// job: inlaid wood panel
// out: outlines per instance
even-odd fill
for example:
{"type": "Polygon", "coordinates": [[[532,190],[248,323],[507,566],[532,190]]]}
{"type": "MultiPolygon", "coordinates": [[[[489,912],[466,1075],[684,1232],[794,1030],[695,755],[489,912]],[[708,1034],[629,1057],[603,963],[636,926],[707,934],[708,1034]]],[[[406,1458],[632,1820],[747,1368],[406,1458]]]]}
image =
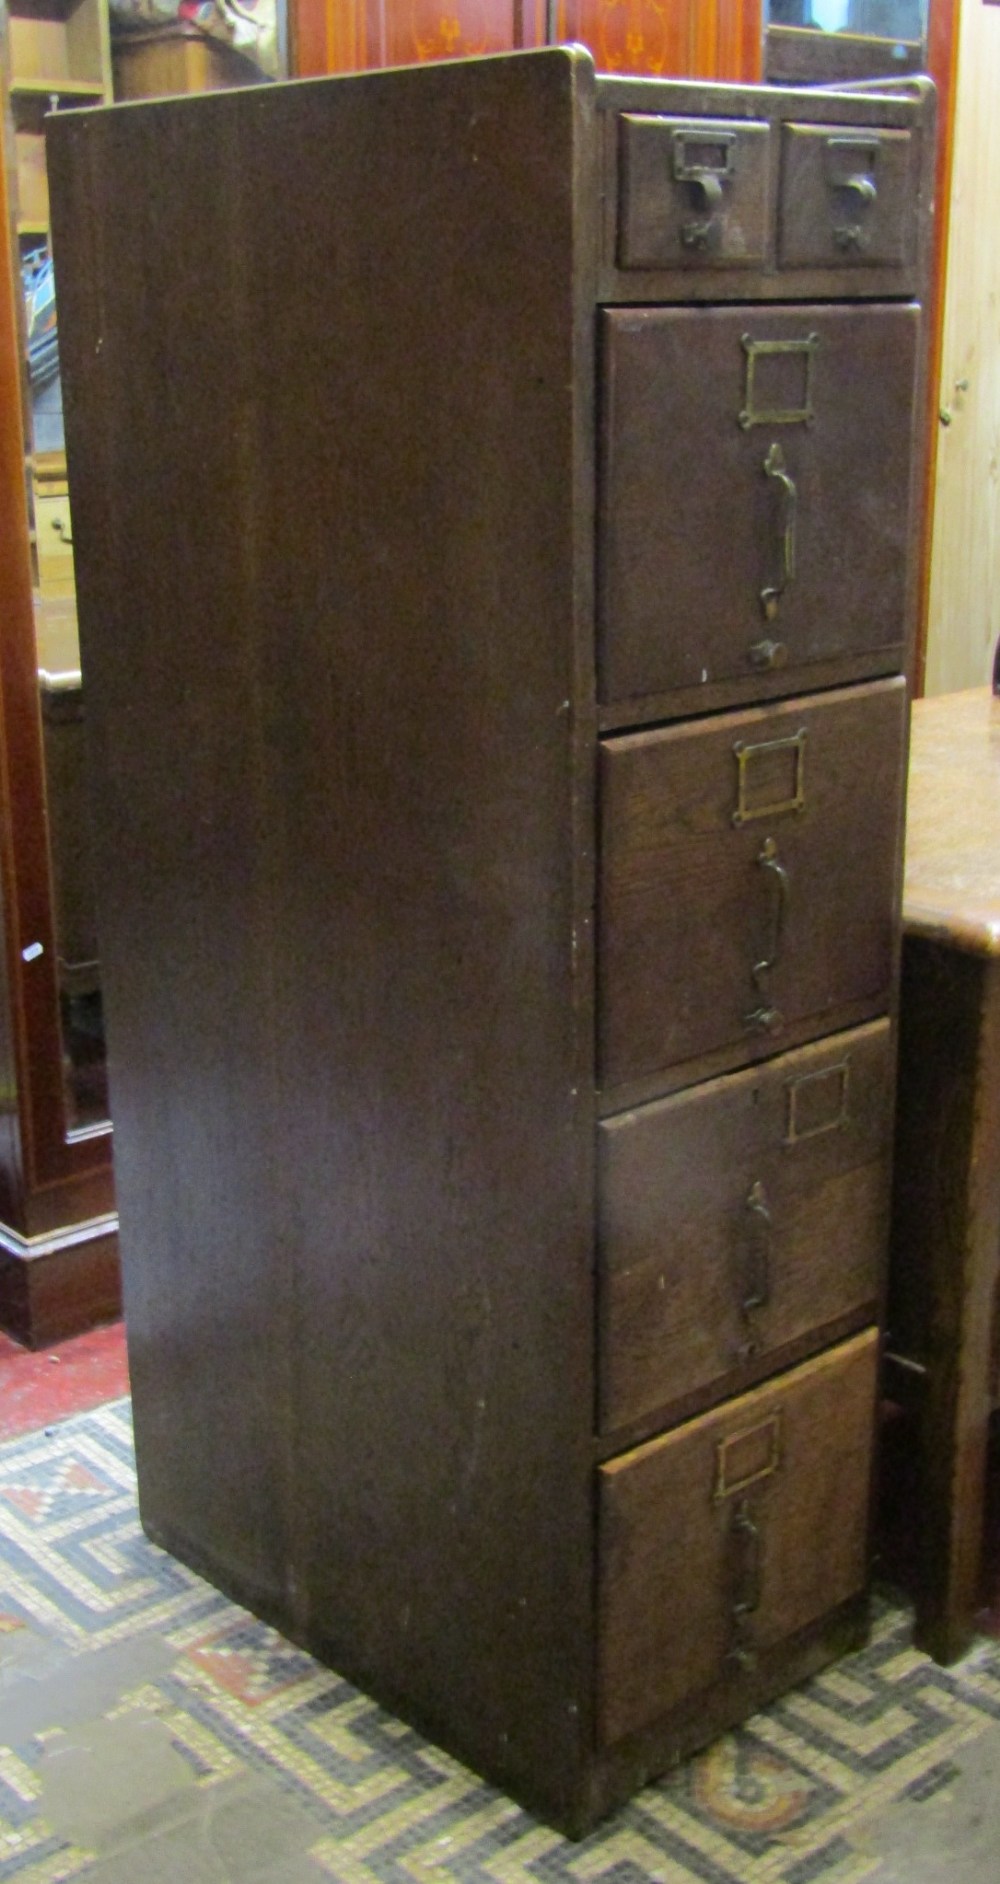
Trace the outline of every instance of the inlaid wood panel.
{"type": "Polygon", "coordinates": [[[292,7],[294,68],[299,75],[307,76],[495,53],[523,44],[542,44],[541,7],[521,0],[402,0],[299,0],[292,7]]]}
{"type": "Polygon", "coordinates": [[[481,54],[571,39],[589,46],[600,71],[653,76],[700,76],[736,80],[761,76],[761,0],[602,0],[514,0],[381,0],[292,0],[293,64],[298,75],[309,75],[481,54]]]}

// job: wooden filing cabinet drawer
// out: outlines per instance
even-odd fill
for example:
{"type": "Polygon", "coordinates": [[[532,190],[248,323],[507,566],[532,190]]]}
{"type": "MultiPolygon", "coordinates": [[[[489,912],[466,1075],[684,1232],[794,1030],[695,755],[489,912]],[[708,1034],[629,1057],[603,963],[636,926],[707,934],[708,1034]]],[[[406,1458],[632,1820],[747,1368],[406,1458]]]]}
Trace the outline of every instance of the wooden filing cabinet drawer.
{"type": "Polygon", "coordinates": [[[728,682],[734,698],[754,698],[762,676],[780,668],[792,689],[808,686],[813,665],[879,655],[889,672],[904,638],[910,541],[910,472],[918,316],[916,306],[875,304],[837,307],[620,308],[603,311],[599,574],[600,695],[606,703],[728,682]]]}
{"type": "Polygon", "coordinates": [[[786,268],[832,265],[907,266],[913,261],[916,245],[915,140],[908,130],[834,125],[787,123],[782,127],[782,168],[778,224],[778,260],[786,268]]]}
{"type": "Polygon", "coordinates": [[[617,264],[624,269],[759,265],[764,261],[770,237],[769,170],[771,127],[765,122],[624,113],[620,119],[620,192],[617,264]]]}
{"type": "Polygon", "coordinates": [[[600,752],[599,1067],[604,1091],[674,1068],[662,1089],[682,1083],[676,1068],[690,1068],[690,1078],[721,1071],[886,1011],[892,982],[905,719],[905,683],[898,678],[751,710],[605,739],[600,752]]]}
{"type": "Polygon", "coordinates": [[[780,1358],[781,1348],[854,1314],[856,1326],[875,1318],[884,1262],[891,1127],[892,1064],[890,1023],[886,1019],[780,1056],[775,1060],[605,1120],[599,1129],[599,1419],[607,1433],[702,1391],[721,1397],[739,1385],[739,1371],[755,1360],[780,1358]]]}
{"type": "Polygon", "coordinates": [[[873,1328],[765,1385],[599,1468],[599,1735],[606,1744],[651,1723],[856,1594],[866,1582],[866,1542],[878,1337],[873,1328]]]}

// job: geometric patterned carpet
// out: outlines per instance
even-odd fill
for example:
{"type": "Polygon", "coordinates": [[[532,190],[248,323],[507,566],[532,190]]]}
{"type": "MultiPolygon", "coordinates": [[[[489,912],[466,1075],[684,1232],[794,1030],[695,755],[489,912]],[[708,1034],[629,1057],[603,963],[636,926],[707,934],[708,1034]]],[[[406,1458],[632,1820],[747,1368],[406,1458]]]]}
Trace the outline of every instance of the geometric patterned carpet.
{"type": "Polygon", "coordinates": [[[300,1869],[286,1874],[358,1884],[644,1884],[858,1884],[877,1868],[855,1835],[866,1819],[892,1801],[926,1798],[953,1778],[955,1751],[1000,1719],[1000,1643],[983,1640],[958,1668],[943,1671],[910,1646],[910,1614],[887,1595],[877,1598],[871,1645],[784,1698],[637,1798],[579,1844],[554,1833],[152,1545],[138,1526],[127,1400],[0,1447],[0,1884],[51,1884],[98,1875],[98,1841],[88,1837],[86,1805],[47,1819],[47,1778],[74,1749],[73,1720],[52,1721],[44,1701],[58,1675],[77,1677],[81,1709],[105,1722],[108,1748],[132,1747],[140,1797],[142,1733],[158,1735],[189,1786],[204,1794],[238,1777],[263,1777],[290,1800],[306,1829],[300,1869]]]}

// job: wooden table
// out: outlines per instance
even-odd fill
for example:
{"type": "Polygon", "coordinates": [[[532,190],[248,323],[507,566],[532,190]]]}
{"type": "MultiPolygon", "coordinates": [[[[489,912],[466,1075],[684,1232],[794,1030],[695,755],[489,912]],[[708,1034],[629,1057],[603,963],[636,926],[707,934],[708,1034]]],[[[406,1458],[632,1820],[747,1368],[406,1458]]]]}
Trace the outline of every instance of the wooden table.
{"type": "Polygon", "coordinates": [[[941,1662],[953,1659],[969,1645],[978,1601],[988,1423],[996,1395],[998,1273],[1000,1269],[1000,701],[984,689],[920,700],[914,707],[907,810],[898,1115],[886,1377],[892,1395],[909,1398],[916,1421],[914,1576],[917,1601],[917,1641],[941,1662]]]}

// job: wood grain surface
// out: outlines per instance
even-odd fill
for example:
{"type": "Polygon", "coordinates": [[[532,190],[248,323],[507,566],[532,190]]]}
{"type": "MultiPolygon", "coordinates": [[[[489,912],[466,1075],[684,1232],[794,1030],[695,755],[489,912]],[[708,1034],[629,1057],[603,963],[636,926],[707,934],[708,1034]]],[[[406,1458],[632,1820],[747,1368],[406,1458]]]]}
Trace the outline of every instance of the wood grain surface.
{"type": "Polygon", "coordinates": [[[157,1535],[502,1782],[566,1818],[590,1731],[593,1111],[589,856],[592,840],[590,321],[577,222],[591,66],[583,54],[560,52],[128,107],[56,128],[52,152],[69,451],[77,531],[81,642],[93,688],[99,857],[143,1521],[157,1535]]]}
{"type": "Polygon", "coordinates": [[[929,697],[913,703],[907,805],[903,916],[906,931],[990,956],[1000,955],[1000,701],[985,687],[954,694],[929,697]]]}

